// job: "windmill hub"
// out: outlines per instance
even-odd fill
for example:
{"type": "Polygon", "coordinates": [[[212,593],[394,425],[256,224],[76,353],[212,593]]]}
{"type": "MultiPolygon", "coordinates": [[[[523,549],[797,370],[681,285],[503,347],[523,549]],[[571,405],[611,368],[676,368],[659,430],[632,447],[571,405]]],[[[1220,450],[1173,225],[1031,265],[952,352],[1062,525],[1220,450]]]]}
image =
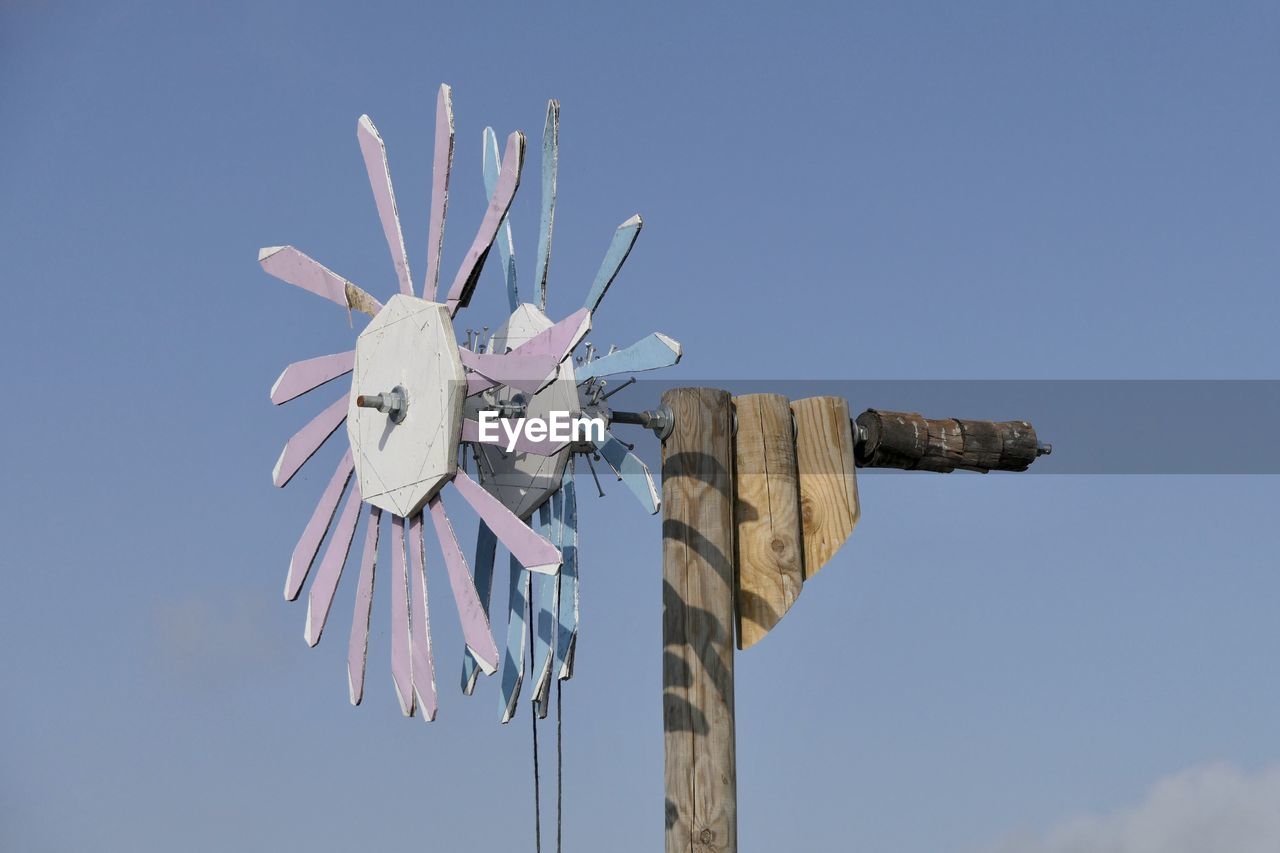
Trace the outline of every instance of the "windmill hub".
{"type": "Polygon", "coordinates": [[[443,305],[403,294],[393,296],[357,338],[347,425],[361,496],[369,503],[405,518],[420,509],[455,472],[466,380],[448,312],[443,305]]]}

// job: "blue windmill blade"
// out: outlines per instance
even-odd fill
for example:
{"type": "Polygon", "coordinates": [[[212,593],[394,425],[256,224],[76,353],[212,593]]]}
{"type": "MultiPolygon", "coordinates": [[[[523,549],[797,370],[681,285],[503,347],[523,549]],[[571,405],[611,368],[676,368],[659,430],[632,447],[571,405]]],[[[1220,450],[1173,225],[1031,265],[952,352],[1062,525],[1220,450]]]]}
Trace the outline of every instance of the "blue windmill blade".
{"type": "Polygon", "coordinates": [[[632,373],[668,367],[677,364],[682,356],[682,348],[679,342],[659,332],[655,332],[625,348],[593,360],[575,368],[575,377],[580,381],[590,378],[625,373],[632,373]]]}
{"type": "Polygon", "coordinates": [[[538,296],[538,307],[546,311],[547,281],[549,268],[556,196],[556,183],[558,164],[558,134],[560,103],[553,99],[548,101],[546,120],[544,127],[541,173],[541,205],[535,271],[535,285],[538,296]]]}
{"type": "MultiPolygon", "coordinates": [[[[559,594],[558,578],[554,575],[541,575],[533,580],[535,593],[534,606],[535,630],[533,652],[534,665],[530,675],[532,686],[531,700],[539,717],[545,718],[548,710],[549,687],[552,679],[559,594]]],[[[538,532],[552,543],[556,542],[559,534],[556,528],[561,512],[562,498],[558,491],[540,506],[538,512],[538,532]]]]}
{"type": "MultiPolygon", "coordinates": [[[[489,616],[496,551],[496,536],[482,519],[478,527],[473,574],[475,584],[486,618],[489,616]]],[[[464,647],[464,657],[461,683],[463,694],[472,695],[481,670],[469,648],[464,647]]]]}
{"type": "MultiPolygon", "coordinates": [[[[507,290],[510,310],[514,312],[520,303],[518,293],[513,243],[509,218],[509,213],[500,224],[495,242],[498,247],[503,274],[507,290]]],[[[487,198],[493,195],[498,179],[501,165],[497,138],[492,128],[486,127],[483,136],[483,172],[487,198]]]]}
{"type": "Polygon", "coordinates": [[[526,615],[530,591],[530,573],[512,556],[510,560],[510,572],[508,618],[508,629],[501,678],[502,723],[507,723],[514,717],[524,675],[525,642],[527,631],[526,615]]]}
{"type": "Polygon", "coordinates": [[[661,500],[651,473],[645,464],[606,429],[604,441],[594,441],[596,447],[624,484],[635,496],[650,514],[657,513],[661,505],[661,500]]]}
{"type": "Polygon", "coordinates": [[[579,599],[578,548],[576,486],[574,480],[574,467],[572,459],[566,469],[560,492],[563,496],[561,535],[559,542],[563,559],[558,580],[560,588],[556,651],[556,658],[559,663],[557,678],[565,681],[572,677],[578,627],[579,599]]]}
{"type": "Polygon", "coordinates": [[[593,312],[597,309],[607,290],[617,275],[630,252],[643,225],[641,217],[637,214],[624,222],[616,230],[599,270],[584,302],[584,306],[593,312]]]}

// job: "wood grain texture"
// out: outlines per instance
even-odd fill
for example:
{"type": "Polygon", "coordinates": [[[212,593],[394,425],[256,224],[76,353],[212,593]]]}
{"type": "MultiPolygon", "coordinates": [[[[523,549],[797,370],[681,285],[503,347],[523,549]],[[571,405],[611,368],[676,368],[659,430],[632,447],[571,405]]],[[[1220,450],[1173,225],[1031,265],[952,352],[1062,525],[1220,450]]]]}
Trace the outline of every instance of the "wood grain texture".
{"type": "Polygon", "coordinates": [[[663,685],[666,806],[665,850],[669,853],[735,853],[737,847],[736,772],[734,701],[733,594],[732,407],[727,391],[681,388],[665,392],[661,402],[674,413],[674,429],[663,445],[663,638],[664,642],[663,685]]]}
{"type": "Polygon", "coordinates": [[[736,584],[738,647],[745,650],[759,641],[783,618],[801,592],[803,581],[798,477],[790,405],[786,397],[775,394],[751,394],[734,398],[736,412],[734,521],[736,526],[736,584]]]}
{"type": "Polygon", "coordinates": [[[859,467],[894,468],[948,473],[957,469],[971,470],[985,473],[993,470],[1024,471],[1040,456],[1038,438],[1032,425],[1025,421],[996,422],[955,419],[928,419],[917,413],[884,411],[869,409],[858,416],[857,425],[866,437],[859,445],[856,462],[859,467]]]}
{"type": "Polygon", "coordinates": [[[796,457],[798,467],[804,574],[806,580],[814,576],[839,549],[851,534],[860,516],[857,487],[853,437],[847,401],[837,397],[812,397],[791,402],[791,410],[794,417],[796,457]]]}

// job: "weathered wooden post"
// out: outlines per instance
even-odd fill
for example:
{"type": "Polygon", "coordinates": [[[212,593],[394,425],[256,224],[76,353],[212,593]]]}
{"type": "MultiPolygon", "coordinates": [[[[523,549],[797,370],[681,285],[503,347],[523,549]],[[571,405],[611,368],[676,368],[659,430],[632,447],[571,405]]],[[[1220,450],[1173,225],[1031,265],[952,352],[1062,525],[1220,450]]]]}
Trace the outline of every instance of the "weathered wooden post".
{"type": "Polygon", "coordinates": [[[663,394],[662,403],[672,414],[672,428],[663,445],[663,690],[667,853],[734,853],[737,849],[736,771],[734,709],[733,412],[730,394],[722,390],[679,387],[663,394]]]}
{"type": "Polygon", "coordinates": [[[957,469],[1021,471],[1046,452],[1030,423],[927,419],[917,414],[868,410],[852,421],[846,401],[830,396],[791,401],[777,394],[731,395],[715,388],[677,388],[663,394],[661,413],[614,413],[618,420],[666,430],[663,446],[663,687],[667,853],[737,853],[734,648],[747,649],[763,638],[791,608],[805,584],[848,538],[860,516],[855,467],[886,467],[946,473],[957,469]]]}

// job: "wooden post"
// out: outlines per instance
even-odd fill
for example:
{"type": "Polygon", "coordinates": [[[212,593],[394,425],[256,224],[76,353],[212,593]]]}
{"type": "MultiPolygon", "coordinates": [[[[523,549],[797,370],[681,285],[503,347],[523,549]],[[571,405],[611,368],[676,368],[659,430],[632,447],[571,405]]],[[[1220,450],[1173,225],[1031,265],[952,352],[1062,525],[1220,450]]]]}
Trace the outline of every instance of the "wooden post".
{"type": "Polygon", "coordinates": [[[667,853],[737,853],[734,691],[734,623],[733,412],[729,393],[715,389],[679,388],[665,392],[661,401],[673,414],[673,429],[663,444],[663,691],[667,853]]]}

